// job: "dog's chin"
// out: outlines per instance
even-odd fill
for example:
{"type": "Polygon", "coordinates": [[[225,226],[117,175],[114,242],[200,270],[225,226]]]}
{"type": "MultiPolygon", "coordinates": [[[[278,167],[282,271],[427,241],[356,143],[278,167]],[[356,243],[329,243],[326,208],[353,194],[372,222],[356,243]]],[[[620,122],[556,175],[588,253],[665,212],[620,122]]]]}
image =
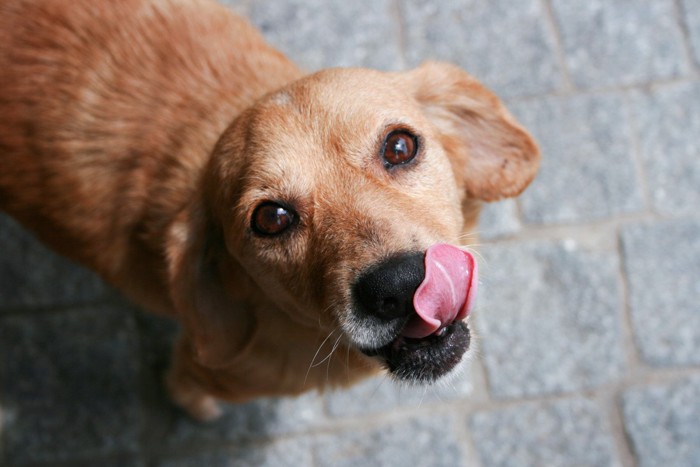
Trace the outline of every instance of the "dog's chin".
{"type": "Polygon", "coordinates": [[[470,348],[471,338],[469,328],[465,322],[459,321],[446,326],[438,333],[419,339],[405,337],[400,334],[387,344],[377,348],[359,348],[365,355],[380,359],[394,377],[400,381],[408,383],[427,384],[432,383],[447,375],[455,369],[463,359],[465,352],[470,348]]]}

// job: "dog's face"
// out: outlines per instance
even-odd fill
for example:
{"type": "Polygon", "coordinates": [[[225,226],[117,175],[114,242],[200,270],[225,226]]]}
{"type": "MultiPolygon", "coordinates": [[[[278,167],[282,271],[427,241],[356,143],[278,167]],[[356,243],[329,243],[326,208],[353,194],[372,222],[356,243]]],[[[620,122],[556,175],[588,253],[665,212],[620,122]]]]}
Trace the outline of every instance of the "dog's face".
{"type": "Polygon", "coordinates": [[[448,65],[431,64],[409,73],[383,73],[366,70],[330,70],[314,74],[260,100],[233,123],[219,141],[204,177],[201,203],[189,214],[186,240],[179,243],[186,252],[173,254],[195,264],[190,273],[174,270],[175,299],[194,338],[201,360],[212,365],[225,364],[232,347],[240,349],[253,334],[255,307],[271,305],[302,326],[318,328],[321,335],[340,329],[348,345],[383,362],[393,374],[404,380],[432,381],[449,372],[460,360],[470,344],[469,331],[464,321],[476,288],[476,265],[470,252],[457,247],[465,224],[473,225],[476,202],[518,194],[534,176],[538,159],[537,149],[528,135],[514,122],[495,97],[464,73],[448,65]],[[217,335],[228,329],[229,345],[217,343],[217,335]],[[239,302],[237,312],[225,311],[229,301],[239,302]]]}

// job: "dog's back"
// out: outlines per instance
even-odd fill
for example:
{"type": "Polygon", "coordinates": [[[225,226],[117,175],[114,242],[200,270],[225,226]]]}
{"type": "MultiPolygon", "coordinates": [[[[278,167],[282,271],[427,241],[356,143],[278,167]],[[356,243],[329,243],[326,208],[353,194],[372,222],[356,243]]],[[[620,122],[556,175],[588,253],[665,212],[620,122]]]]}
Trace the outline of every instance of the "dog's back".
{"type": "MultiPolygon", "coordinates": [[[[91,266],[119,286],[145,288],[155,297],[162,297],[157,267],[149,267],[150,258],[158,262],[165,223],[179,210],[190,195],[200,171],[219,135],[238,113],[258,97],[297,76],[297,69],[276,51],[268,47],[252,26],[216,3],[203,0],[194,2],[125,0],[111,2],[31,0],[10,0],[0,3],[0,208],[13,215],[59,252],[91,266]],[[134,277],[134,271],[143,271],[143,277],[134,277]]],[[[162,309],[164,304],[154,303],[153,308],[162,309]]]]}

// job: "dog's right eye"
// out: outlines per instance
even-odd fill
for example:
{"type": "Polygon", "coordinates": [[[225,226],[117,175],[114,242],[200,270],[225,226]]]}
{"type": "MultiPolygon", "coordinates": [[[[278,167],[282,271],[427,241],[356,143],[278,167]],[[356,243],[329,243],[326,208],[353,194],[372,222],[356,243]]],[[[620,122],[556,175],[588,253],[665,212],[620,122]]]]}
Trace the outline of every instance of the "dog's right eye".
{"type": "Polygon", "coordinates": [[[264,236],[274,236],[283,233],[293,225],[296,219],[296,214],[292,209],[277,203],[268,201],[262,203],[254,210],[251,222],[251,228],[256,234],[264,236]]]}

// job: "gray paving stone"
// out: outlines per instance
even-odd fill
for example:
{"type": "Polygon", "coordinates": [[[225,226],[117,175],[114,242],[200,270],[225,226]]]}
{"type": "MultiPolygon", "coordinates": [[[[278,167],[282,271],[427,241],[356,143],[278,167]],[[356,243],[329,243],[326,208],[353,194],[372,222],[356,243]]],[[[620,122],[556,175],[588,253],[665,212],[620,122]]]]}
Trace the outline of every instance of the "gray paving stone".
{"type": "Polygon", "coordinates": [[[638,128],[641,150],[641,156],[655,209],[660,213],[672,215],[694,215],[699,212],[700,200],[700,140],[697,136],[700,132],[700,83],[694,82],[661,87],[650,93],[634,93],[634,113],[638,128]]]}
{"type": "Polygon", "coordinates": [[[540,94],[560,89],[564,82],[557,62],[553,33],[546,21],[542,2],[534,0],[454,0],[447,2],[437,2],[426,0],[402,0],[402,11],[405,21],[406,53],[410,64],[414,66],[428,59],[438,59],[453,62],[463,67],[504,97],[509,97],[540,94]]]}
{"type": "Polygon", "coordinates": [[[617,276],[619,267],[617,257],[609,252],[595,252],[583,250],[572,241],[561,243],[537,242],[503,245],[488,245],[481,248],[483,256],[481,300],[475,319],[492,392],[497,397],[521,397],[584,390],[615,380],[624,367],[621,340],[620,292],[617,276]]]}
{"type": "Polygon", "coordinates": [[[626,391],[622,398],[622,403],[626,429],[632,442],[632,446],[641,467],[671,466],[694,467],[700,466],[700,396],[700,377],[695,376],[673,384],[637,388],[626,391]]]}
{"type": "Polygon", "coordinates": [[[599,408],[590,400],[578,398],[546,404],[529,403],[491,412],[479,412],[472,416],[469,425],[481,461],[484,467],[507,466],[519,467],[560,466],[604,466],[619,465],[611,440],[610,431],[599,408]]]}
{"type": "Polygon", "coordinates": [[[389,425],[379,427],[373,426],[372,431],[350,430],[335,435],[322,436],[318,438],[315,449],[317,464],[321,466],[346,467],[354,466],[363,467],[370,465],[383,466],[407,466],[426,467],[430,466],[451,467],[466,466],[469,454],[465,441],[461,439],[458,434],[456,417],[433,414],[435,415],[425,416],[396,421],[389,425]]]}
{"type": "Polygon", "coordinates": [[[84,311],[3,318],[0,322],[0,404],[3,408],[3,447],[6,464],[17,465],[33,461],[56,461],[124,453],[136,453],[138,449],[140,410],[138,391],[138,351],[134,325],[129,314],[107,306],[84,311]]]}
{"type": "Polygon", "coordinates": [[[159,467],[199,467],[203,466],[210,467],[312,467],[313,463],[311,452],[311,441],[307,438],[293,438],[262,445],[247,445],[243,447],[232,448],[226,451],[214,451],[207,449],[198,454],[174,457],[158,464],[159,467]]]}
{"type": "Polygon", "coordinates": [[[618,95],[604,94],[600,95],[551,98],[519,104],[512,107],[515,113],[539,141],[543,156],[540,171],[532,185],[521,195],[520,202],[525,222],[539,224],[580,222],[604,219],[615,215],[639,211],[645,207],[632,156],[633,146],[631,128],[623,99],[618,95]]]}
{"type": "Polygon", "coordinates": [[[565,0],[551,0],[561,34],[568,68],[575,84],[583,88],[637,84],[680,76],[689,70],[680,29],[677,20],[672,0],[641,1],[637,0],[592,0],[585,2],[573,2],[565,0]]]}
{"type": "Polygon", "coordinates": [[[130,455],[121,455],[111,456],[107,458],[76,459],[60,462],[50,461],[49,463],[33,464],[28,464],[34,467],[93,467],[97,466],[102,467],[146,467],[147,464],[141,459],[136,456],[130,455]]]}
{"type": "Polygon", "coordinates": [[[266,38],[298,64],[311,71],[325,67],[346,66],[362,66],[386,70],[401,69],[402,61],[398,43],[398,23],[391,0],[360,0],[354,1],[332,0],[321,3],[310,0],[290,0],[283,2],[271,0],[254,1],[250,12],[252,20],[262,31],[266,38]]]}
{"type": "Polygon", "coordinates": [[[172,446],[191,445],[207,442],[234,442],[255,440],[296,433],[324,423],[322,397],[314,391],[295,398],[274,398],[257,400],[249,403],[237,405],[223,404],[224,414],[218,421],[205,424],[195,422],[183,413],[178,413],[166,439],[166,445],[172,446]]]}
{"type": "Polygon", "coordinates": [[[158,369],[163,370],[169,366],[171,353],[177,337],[179,333],[179,327],[176,321],[167,317],[137,310],[135,316],[141,337],[142,345],[142,353],[146,364],[158,369]]]}
{"type": "MultiPolygon", "coordinates": [[[[519,232],[522,228],[518,213],[518,208],[514,199],[507,200],[495,203],[486,203],[483,208],[481,213],[477,230],[480,238],[487,240],[513,235],[519,232]]],[[[464,240],[464,244],[469,245],[469,236],[464,240]]]]}
{"type": "Polygon", "coordinates": [[[0,310],[9,308],[22,307],[51,306],[82,303],[92,301],[104,297],[108,290],[107,286],[91,272],[52,252],[7,215],[0,213],[0,310]]]}
{"type": "Polygon", "coordinates": [[[179,330],[178,326],[170,319],[145,312],[137,311],[134,315],[138,332],[141,360],[141,370],[140,377],[142,388],[142,403],[145,408],[143,425],[147,427],[142,436],[142,444],[152,450],[159,451],[166,447],[166,434],[174,419],[184,416],[180,410],[175,407],[164,384],[164,377],[171,365],[172,353],[174,343],[179,330]]]}
{"type": "Polygon", "coordinates": [[[235,467],[237,461],[236,457],[232,452],[224,451],[217,451],[207,450],[201,453],[174,457],[158,463],[158,467],[197,467],[201,466],[214,467],[235,467]]]}
{"type": "Polygon", "coordinates": [[[694,55],[696,65],[700,66],[700,3],[696,0],[682,0],[681,4],[682,4],[687,29],[691,43],[692,51],[694,55]]]}
{"type": "Polygon", "coordinates": [[[625,228],[622,233],[625,269],[629,284],[631,318],[636,342],[644,359],[653,365],[700,365],[700,289],[700,221],[674,221],[665,223],[636,225],[625,228]]]}
{"type": "Polygon", "coordinates": [[[469,397],[473,391],[470,376],[470,368],[466,368],[462,375],[450,381],[429,386],[406,386],[395,383],[386,376],[375,377],[360,383],[348,389],[329,392],[326,397],[326,405],[328,413],[335,417],[345,417],[392,411],[402,407],[413,408],[453,401],[469,397]]]}
{"type": "Polygon", "coordinates": [[[274,442],[268,445],[262,446],[259,449],[247,451],[247,455],[241,455],[239,459],[246,461],[235,465],[248,465],[251,467],[296,467],[313,466],[310,438],[292,438],[274,442]]]}

